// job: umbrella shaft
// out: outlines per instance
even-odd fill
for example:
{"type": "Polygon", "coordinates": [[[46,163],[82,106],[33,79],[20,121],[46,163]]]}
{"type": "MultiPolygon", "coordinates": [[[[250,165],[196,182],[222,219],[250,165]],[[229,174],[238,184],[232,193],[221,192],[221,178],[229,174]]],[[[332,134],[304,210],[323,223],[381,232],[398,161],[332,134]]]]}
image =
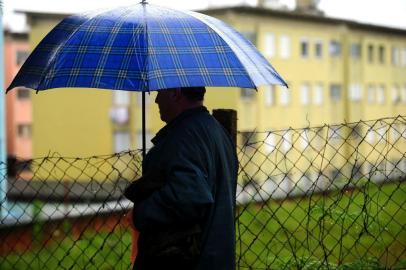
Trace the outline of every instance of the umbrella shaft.
{"type": "Polygon", "coordinates": [[[146,153],[146,121],[145,110],[146,112],[145,103],[145,93],[143,90],[142,95],[142,156],[144,160],[146,153]]]}

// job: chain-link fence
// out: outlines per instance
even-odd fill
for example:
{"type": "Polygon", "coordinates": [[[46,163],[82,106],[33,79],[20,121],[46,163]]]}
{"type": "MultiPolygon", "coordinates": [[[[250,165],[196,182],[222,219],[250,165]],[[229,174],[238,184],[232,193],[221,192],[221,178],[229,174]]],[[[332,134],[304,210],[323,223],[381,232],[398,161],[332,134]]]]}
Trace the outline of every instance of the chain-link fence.
{"type": "MultiPolygon", "coordinates": [[[[238,147],[240,166],[237,196],[236,238],[237,242],[236,260],[239,269],[406,269],[406,116],[371,121],[297,129],[263,132],[239,132],[238,147]]],[[[6,168],[5,164],[0,166],[1,192],[0,269],[130,269],[131,234],[125,214],[132,205],[120,195],[127,184],[141,175],[141,154],[138,150],[113,155],[84,158],[70,158],[51,155],[45,158],[23,161],[10,159],[6,168]]]]}

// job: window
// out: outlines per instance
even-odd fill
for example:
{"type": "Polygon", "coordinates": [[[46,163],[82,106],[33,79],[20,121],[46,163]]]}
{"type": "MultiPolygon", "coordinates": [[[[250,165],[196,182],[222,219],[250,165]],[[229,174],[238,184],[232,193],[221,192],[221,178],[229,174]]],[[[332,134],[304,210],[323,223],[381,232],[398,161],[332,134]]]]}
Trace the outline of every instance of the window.
{"type": "Polygon", "coordinates": [[[301,103],[302,105],[306,105],[310,104],[310,89],[309,84],[305,83],[301,85],[301,103]]]}
{"type": "Polygon", "coordinates": [[[373,45],[369,44],[371,45],[368,45],[368,61],[369,63],[373,63],[374,59],[374,49],[373,45]]]}
{"type": "Polygon", "coordinates": [[[267,152],[269,153],[275,150],[276,145],[275,141],[275,134],[269,132],[266,137],[264,141],[265,143],[265,147],[267,152]]]}
{"type": "Polygon", "coordinates": [[[291,149],[292,145],[292,136],[290,131],[289,130],[285,131],[285,132],[282,137],[282,151],[286,153],[287,152],[291,149]]]}
{"type": "Polygon", "coordinates": [[[307,149],[305,148],[309,147],[310,143],[309,131],[308,129],[304,129],[300,134],[300,140],[302,149],[307,149]]]}
{"type": "Polygon", "coordinates": [[[342,55],[341,54],[341,44],[337,41],[336,40],[332,40],[331,42],[330,40],[330,55],[334,57],[342,55]]]}
{"type": "Polygon", "coordinates": [[[402,89],[401,94],[401,99],[402,103],[406,103],[406,84],[405,84],[402,89]]]}
{"type": "Polygon", "coordinates": [[[301,55],[302,58],[308,58],[309,56],[309,43],[307,39],[302,39],[300,43],[300,47],[301,55]]]}
{"type": "Polygon", "coordinates": [[[255,32],[253,31],[241,31],[241,34],[247,39],[255,46],[256,46],[257,42],[257,36],[255,32]]]}
{"type": "Polygon", "coordinates": [[[330,97],[332,101],[339,101],[341,98],[341,86],[337,84],[332,84],[330,87],[330,97]]]}
{"type": "MultiPolygon", "coordinates": [[[[137,97],[137,103],[140,107],[142,104],[142,92],[138,92],[136,93],[137,97]]],[[[148,93],[145,93],[145,104],[150,104],[151,102],[151,95],[148,91],[148,93]]]]}
{"type": "MultiPolygon", "coordinates": [[[[151,140],[153,137],[152,133],[150,131],[146,130],[145,134],[146,142],[146,148],[148,149],[152,148],[153,144],[152,144],[151,140]]],[[[142,145],[143,141],[142,140],[143,136],[142,135],[142,131],[138,131],[137,134],[137,138],[136,145],[137,149],[142,149],[142,145]]]]}
{"type": "Polygon", "coordinates": [[[250,101],[254,99],[256,92],[256,90],[249,88],[240,88],[240,91],[242,99],[246,101],[250,101]]]}
{"type": "Polygon", "coordinates": [[[373,85],[369,85],[368,87],[367,94],[367,99],[369,103],[374,103],[376,98],[374,97],[376,96],[375,93],[375,87],[373,85]]]}
{"type": "Polygon", "coordinates": [[[18,88],[17,91],[17,98],[20,100],[26,100],[30,98],[30,90],[25,88],[18,88]]]}
{"type": "Polygon", "coordinates": [[[290,38],[288,36],[284,35],[280,37],[280,47],[279,49],[280,53],[280,57],[283,59],[288,59],[290,56],[290,38]]]}
{"type": "Polygon", "coordinates": [[[350,54],[351,58],[355,59],[359,59],[361,56],[361,45],[358,43],[352,43],[350,49],[350,54]]]}
{"type": "Polygon", "coordinates": [[[375,140],[375,131],[371,129],[368,129],[366,136],[366,140],[368,143],[373,144],[375,140]]]}
{"type": "Polygon", "coordinates": [[[266,33],[265,36],[265,41],[264,52],[265,56],[270,57],[274,57],[275,55],[275,38],[274,34],[270,33],[266,33]]]}
{"type": "Polygon", "coordinates": [[[275,86],[273,85],[269,85],[271,86],[266,86],[264,94],[265,96],[264,101],[266,106],[271,106],[275,104],[275,86]]]}
{"type": "Polygon", "coordinates": [[[405,67],[406,67],[406,48],[403,48],[402,53],[402,66],[405,67]]]}
{"type": "Polygon", "coordinates": [[[24,138],[30,138],[32,134],[32,128],[30,124],[20,124],[18,125],[17,126],[17,133],[19,137],[24,138]]]}
{"type": "Polygon", "coordinates": [[[285,87],[280,87],[280,104],[285,106],[289,104],[290,102],[290,90],[285,87]]]}
{"type": "Polygon", "coordinates": [[[126,91],[113,91],[113,104],[117,106],[128,106],[129,104],[130,96],[130,92],[126,91]]]}
{"type": "Polygon", "coordinates": [[[380,64],[384,64],[385,62],[385,49],[383,45],[382,44],[379,48],[379,60],[380,64]]]}
{"type": "Polygon", "coordinates": [[[380,85],[377,89],[377,101],[379,104],[383,104],[385,101],[385,90],[384,85],[380,85]]]}
{"type": "Polygon", "coordinates": [[[130,133],[127,131],[117,131],[113,133],[114,145],[114,152],[116,153],[124,151],[128,151],[130,148],[130,133]]]}
{"type": "Polygon", "coordinates": [[[394,66],[398,66],[399,64],[399,48],[395,47],[392,47],[392,63],[394,66]]]}
{"type": "Polygon", "coordinates": [[[392,100],[393,104],[395,104],[399,103],[401,99],[400,90],[398,86],[399,85],[393,85],[392,90],[392,100]]]}
{"type": "Polygon", "coordinates": [[[362,90],[360,85],[358,84],[351,84],[349,88],[349,96],[350,100],[355,101],[360,101],[362,98],[362,90]]]}
{"type": "Polygon", "coordinates": [[[22,51],[18,50],[16,53],[16,64],[19,66],[23,64],[25,62],[29,55],[29,52],[27,51],[22,51]]]}
{"type": "Polygon", "coordinates": [[[329,140],[337,140],[341,138],[341,131],[339,126],[332,126],[328,131],[329,137],[328,135],[329,140]]]}
{"type": "Polygon", "coordinates": [[[323,102],[323,87],[321,83],[317,83],[313,88],[313,103],[316,105],[321,105],[323,102]]]}
{"type": "Polygon", "coordinates": [[[315,42],[315,57],[320,59],[321,58],[322,58],[323,51],[322,46],[322,41],[319,40],[315,42]]]}

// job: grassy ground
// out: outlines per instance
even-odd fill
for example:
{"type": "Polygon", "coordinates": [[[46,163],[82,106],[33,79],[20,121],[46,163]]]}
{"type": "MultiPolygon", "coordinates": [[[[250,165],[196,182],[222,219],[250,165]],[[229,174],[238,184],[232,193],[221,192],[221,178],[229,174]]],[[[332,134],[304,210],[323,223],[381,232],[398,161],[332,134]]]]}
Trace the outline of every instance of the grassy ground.
{"type": "Polygon", "coordinates": [[[316,195],[309,198],[301,198],[284,201],[280,203],[270,202],[264,205],[250,206],[241,210],[240,223],[237,233],[240,241],[237,240],[240,266],[247,266],[247,269],[306,269],[319,269],[320,264],[324,264],[327,269],[334,269],[333,265],[346,265],[352,269],[372,269],[397,268],[406,262],[406,183],[393,183],[381,187],[371,184],[360,190],[348,192],[336,192],[326,196],[316,195]]]}
{"type": "MultiPolygon", "coordinates": [[[[319,195],[308,198],[301,198],[278,202],[272,201],[264,205],[251,205],[239,209],[241,214],[237,234],[237,258],[240,269],[393,269],[406,267],[406,183],[394,183],[380,187],[371,184],[362,191],[338,192],[323,196],[319,195]]],[[[0,270],[17,269],[129,269],[129,254],[131,237],[127,230],[118,227],[113,233],[90,233],[83,235],[78,241],[67,237],[61,241],[23,253],[13,254],[0,258],[0,270]]]]}

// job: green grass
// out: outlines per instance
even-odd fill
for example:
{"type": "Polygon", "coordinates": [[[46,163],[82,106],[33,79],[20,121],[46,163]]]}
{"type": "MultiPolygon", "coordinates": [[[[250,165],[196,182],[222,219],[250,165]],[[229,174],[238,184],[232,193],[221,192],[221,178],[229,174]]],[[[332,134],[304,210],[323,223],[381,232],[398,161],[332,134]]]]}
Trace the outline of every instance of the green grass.
{"type": "Polygon", "coordinates": [[[241,210],[240,223],[237,233],[240,237],[237,246],[240,266],[245,266],[249,269],[323,269],[323,264],[326,269],[373,269],[396,268],[405,261],[406,257],[406,184],[394,183],[379,187],[372,184],[364,186],[364,190],[344,192],[335,192],[327,196],[315,195],[309,198],[300,198],[278,203],[272,201],[265,205],[251,205],[241,210]],[[360,267],[362,263],[366,264],[360,267]]]}
{"type": "Polygon", "coordinates": [[[118,230],[113,233],[87,233],[81,239],[75,240],[66,238],[60,242],[54,243],[48,246],[39,248],[33,248],[34,250],[22,253],[17,253],[1,258],[0,269],[4,270],[13,269],[78,269],[97,270],[130,269],[130,252],[131,236],[128,231],[119,232],[118,230]]]}
{"type": "MultiPolygon", "coordinates": [[[[406,183],[393,183],[383,186],[369,185],[359,191],[331,193],[327,196],[315,195],[309,198],[298,198],[279,202],[271,201],[264,205],[251,205],[239,209],[241,214],[237,231],[237,259],[240,269],[335,269],[339,270],[356,269],[405,269],[406,262],[406,183]]],[[[79,239],[74,240],[67,236],[45,246],[36,245],[29,251],[11,254],[0,258],[0,270],[19,269],[130,269],[129,261],[131,236],[128,231],[118,226],[114,232],[110,233],[87,232],[79,239]]],[[[69,233],[69,225],[65,228],[69,233]]],[[[37,225],[36,230],[40,230],[37,225]]]]}

